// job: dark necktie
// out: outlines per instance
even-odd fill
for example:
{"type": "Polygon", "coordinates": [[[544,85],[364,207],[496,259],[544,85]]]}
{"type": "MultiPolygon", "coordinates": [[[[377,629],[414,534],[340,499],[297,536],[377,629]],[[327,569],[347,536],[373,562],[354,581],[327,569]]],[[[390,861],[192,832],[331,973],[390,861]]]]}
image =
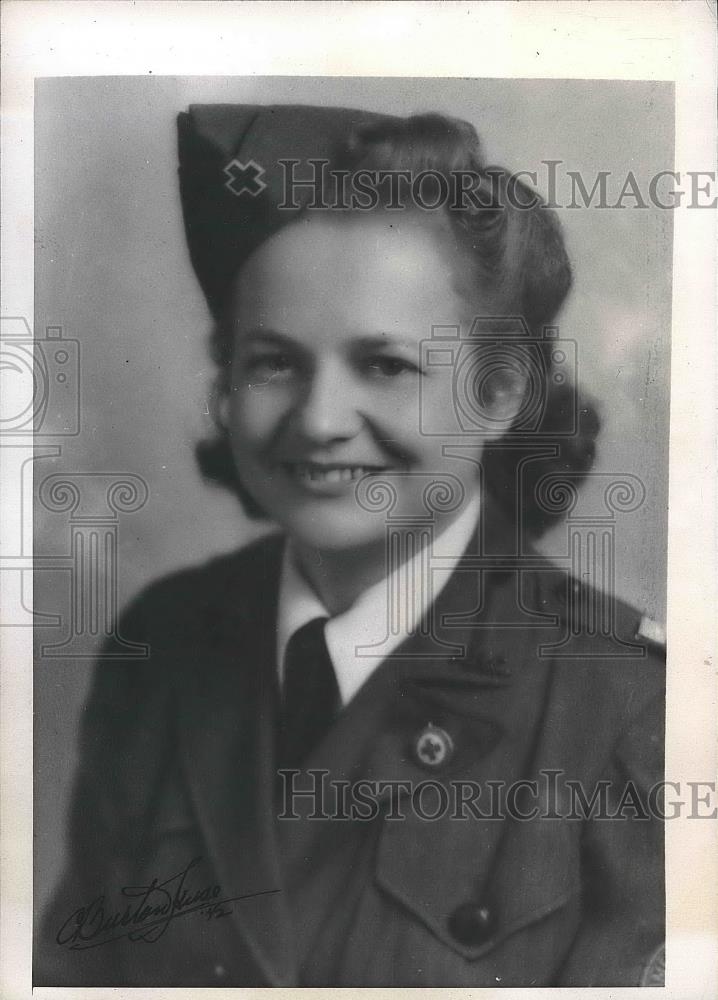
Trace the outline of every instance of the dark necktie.
{"type": "Polygon", "coordinates": [[[340,707],[340,697],[335,673],[324,638],[324,626],[328,619],[321,616],[301,627],[291,638],[285,652],[282,707],[279,728],[278,754],[280,768],[300,768],[308,755],[321,740],[331,725],[340,707]]]}

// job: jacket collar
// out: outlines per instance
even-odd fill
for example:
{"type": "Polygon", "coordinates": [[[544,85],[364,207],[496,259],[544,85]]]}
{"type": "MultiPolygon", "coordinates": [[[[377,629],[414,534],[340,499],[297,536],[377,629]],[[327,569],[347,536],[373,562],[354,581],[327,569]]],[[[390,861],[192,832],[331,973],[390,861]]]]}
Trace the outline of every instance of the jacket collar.
{"type": "Polygon", "coordinates": [[[325,630],[326,643],[334,666],[343,705],[348,703],[382,661],[395,652],[406,639],[420,632],[423,618],[450,579],[453,572],[476,533],[480,504],[477,496],[454,522],[404,563],[394,569],[390,576],[379,581],[362,593],[348,610],[334,617],[330,615],[314,591],[301,575],[294,561],[291,542],[285,548],[280,579],[277,631],[277,663],[281,666],[289,638],[303,625],[317,617],[329,617],[325,630]],[[441,569],[426,572],[438,556],[442,557],[441,569]]]}

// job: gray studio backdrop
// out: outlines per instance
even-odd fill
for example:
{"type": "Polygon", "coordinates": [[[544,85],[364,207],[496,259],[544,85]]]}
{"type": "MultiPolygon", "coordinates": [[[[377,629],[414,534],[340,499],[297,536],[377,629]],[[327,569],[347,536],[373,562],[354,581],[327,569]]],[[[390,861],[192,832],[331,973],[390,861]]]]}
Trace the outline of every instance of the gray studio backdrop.
{"type": "MultiPolygon", "coordinates": [[[[402,114],[430,109],[471,120],[480,132],[488,159],[516,170],[538,170],[538,188],[546,195],[547,160],[559,160],[559,201],[569,202],[566,171],[581,171],[589,190],[599,170],[609,171],[613,203],[629,170],[645,189],[654,174],[673,167],[673,94],[671,84],[615,81],[297,78],[148,78],[40,79],[36,91],[36,335],[51,327],[79,343],[80,422],[76,436],[52,437],[52,423],[41,429],[62,451],[35,461],[35,491],[50,474],[73,474],[83,497],[73,513],[58,502],[36,503],[35,546],[50,568],[36,573],[35,610],[59,616],[60,624],[36,629],[39,644],[61,643],[71,629],[72,538],[84,531],[82,517],[101,524],[97,537],[117,539],[119,605],[156,576],[238,546],[264,528],[248,523],[231,497],[202,483],[194,464],[192,444],[211,429],[206,400],[213,372],[205,351],[210,319],[185,250],[176,178],[176,114],[193,102],[307,103],[351,106],[402,114]],[[108,511],[105,478],[77,473],[132,474],[148,485],[149,498],[127,496],[108,511]]],[[[579,340],[579,378],[600,401],[604,425],[597,470],[636,475],[647,488],[643,505],[618,519],[614,591],[659,619],[664,618],[672,236],[672,213],[653,207],[637,209],[627,197],[624,209],[577,208],[560,210],[575,271],[575,289],[560,319],[561,336],[579,340]]],[[[77,725],[91,669],[94,638],[85,635],[83,643],[37,659],[35,682],[35,762],[36,906],[43,907],[62,864],[66,810],[74,767],[77,725]]],[[[555,532],[544,541],[546,551],[559,550],[562,541],[555,532]]]]}

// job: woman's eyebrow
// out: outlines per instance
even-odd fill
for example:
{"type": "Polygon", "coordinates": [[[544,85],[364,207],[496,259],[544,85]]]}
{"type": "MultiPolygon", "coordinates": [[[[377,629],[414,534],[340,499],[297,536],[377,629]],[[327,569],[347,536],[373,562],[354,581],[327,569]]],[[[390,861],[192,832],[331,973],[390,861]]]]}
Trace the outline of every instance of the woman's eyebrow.
{"type": "MultiPolygon", "coordinates": [[[[351,347],[362,350],[374,350],[399,347],[409,350],[416,350],[419,344],[414,336],[398,333],[379,333],[368,335],[359,335],[351,339],[351,347]]],[[[290,336],[273,329],[255,328],[247,331],[241,338],[241,344],[248,345],[255,343],[271,343],[285,348],[306,349],[306,347],[290,336]]]]}
{"type": "Polygon", "coordinates": [[[243,343],[255,341],[267,342],[268,341],[283,346],[295,346],[296,342],[290,337],[276,330],[260,328],[255,328],[250,330],[240,338],[243,343]]]}
{"type": "Polygon", "coordinates": [[[416,338],[406,334],[396,333],[381,333],[376,335],[360,336],[354,339],[353,343],[360,348],[373,349],[392,347],[401,347],[409,349],[416,349],[420,342],[417,342],[416,338]]]}

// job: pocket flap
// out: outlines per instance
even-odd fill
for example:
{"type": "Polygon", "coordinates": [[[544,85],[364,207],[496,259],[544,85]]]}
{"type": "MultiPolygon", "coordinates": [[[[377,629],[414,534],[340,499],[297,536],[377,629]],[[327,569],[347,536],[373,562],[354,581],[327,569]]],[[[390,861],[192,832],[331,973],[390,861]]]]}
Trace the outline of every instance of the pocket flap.
{"type": "Polygon", "coordinates": [[[580,891],[580,824],[564,820],[535,819],[530,821],[444,818],[431,823],[414,816],[399,822],[386,821],[378,847],[376,876],[377,884],[433,932],[439,940],[467,959],[476,959],[490,951],[511,934],[562,907],[580,891]],[[484,921],[483,934],[480,928],[472,941],[470,933],[458,941],[455,914],[472,903],[484,921]]]}

